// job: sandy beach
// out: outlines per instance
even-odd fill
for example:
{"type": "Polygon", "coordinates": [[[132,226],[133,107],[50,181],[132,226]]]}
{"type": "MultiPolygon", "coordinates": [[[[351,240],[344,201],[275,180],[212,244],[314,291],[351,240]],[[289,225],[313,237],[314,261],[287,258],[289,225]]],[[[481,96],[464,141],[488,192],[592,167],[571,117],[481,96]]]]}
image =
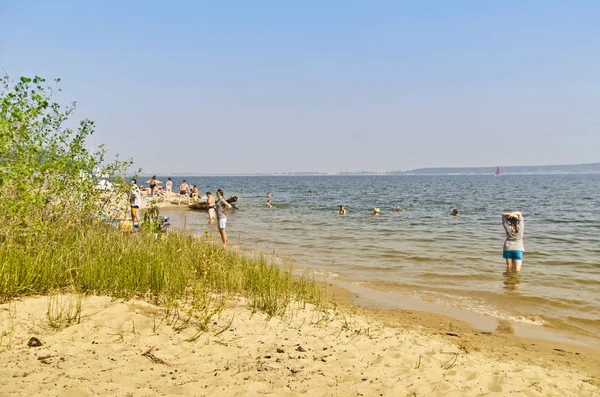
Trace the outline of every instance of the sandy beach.
{"type": "MultiPolygon", "coordinates": [[[[517,338],[500,330],[493,332],[479,332],[458,321],[427,313],[404,311],[370,311],[348,305],[345,298],[336,311],[320,312],[310,307],[292,309],[282,318],[267,318],[264,314],[251,312],[243,300],[236,300],[216,318],[209,329],[201,332],[166,314],[164,309],[140,300],[116,301],[106,297],[82,297],[80,322],[58,328],[50,326],[47,315],[50,299],[58,299],[65,308],[77,298],[72,296],[25,298],[0,305],[1,359],[0,396],[82,396],[105,395],[124,396],[177,395],[200,396],[310,395],[323,396],[492,396],[516,395],[531,396],[592,396],[600,394],[600,365],[598,352],[585,348],[517,338]],[[27,346],[31,337],[37,337],[43,345],[36,347],[27,346]]],[[[345,292],[336,290],[338,297],[345,292]]]]}

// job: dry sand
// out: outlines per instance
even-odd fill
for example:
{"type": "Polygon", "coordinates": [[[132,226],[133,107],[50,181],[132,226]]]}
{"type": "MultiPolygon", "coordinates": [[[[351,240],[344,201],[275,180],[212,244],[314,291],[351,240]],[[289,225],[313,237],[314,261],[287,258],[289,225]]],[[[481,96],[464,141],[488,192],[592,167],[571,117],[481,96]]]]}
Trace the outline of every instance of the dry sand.
{"type": "MultiPolygon", "coordinates": [[[[480,333],[449,319],[434,315],[403,311],[368,312],[358,308],[344,307],[340,312],[324,314],[310,308],[291,311],[283,318],[268,319],[260,312],[253,315],[242,300],[226,310],[195,341],[185,341],[198,332],[192,327],[180,329],[181,322],[168,324],[163,309],[140,300],[116,301],[106,297],[83,297],[81,322],[57,329],[52,328],[46,319],[49,297],[32,297],[0,305],[0,331],[4,336],[0,344],[0,396],[86,396],[99,395],[122,396],[250,396],[263,395],[286,396],[444,396],[600,396],[598,353],[581,348],[520,339],[509,335],[480,333]],[[27,347],[30,337],[38,337],[44,345],[37,347],[27,347]]],[[[73,303],[73,298],[61,297],[62,305],[73,303]]]]}

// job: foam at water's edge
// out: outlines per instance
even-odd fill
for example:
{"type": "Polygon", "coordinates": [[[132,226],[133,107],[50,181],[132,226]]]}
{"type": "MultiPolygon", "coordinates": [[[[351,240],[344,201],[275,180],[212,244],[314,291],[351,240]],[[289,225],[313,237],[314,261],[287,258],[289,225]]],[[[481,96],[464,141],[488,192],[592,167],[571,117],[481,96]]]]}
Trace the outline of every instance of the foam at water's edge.
{"type": "Polygon", "coordinates": [[[412,310],[437,314],[449,317],[469,323],[473,328],[483,331],[492,332],[498,329],[502,321],[507,321],[515,335],[519,337],[558,342],[594,348],[600,348],[600,340],[593,338],[561,331],[548,329],[536,320],[532,319],[514,319],[508,316],[504,319],[441,304],[408,297],[388,292],[376,291],[357,284],[336,280],[327,280],[347,290],[356,295],[355,303],[361,306],[383,309],[389,309],[412,310]],[[393,299],[389,296],[393,294],[393,299]]]}

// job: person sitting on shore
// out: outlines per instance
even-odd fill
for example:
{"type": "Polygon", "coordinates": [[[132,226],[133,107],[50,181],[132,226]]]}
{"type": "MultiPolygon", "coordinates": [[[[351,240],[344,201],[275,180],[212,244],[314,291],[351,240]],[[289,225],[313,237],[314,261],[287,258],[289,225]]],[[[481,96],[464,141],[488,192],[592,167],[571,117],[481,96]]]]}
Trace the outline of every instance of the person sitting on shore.
{"type": "Polygon", "coordinates": [[[266,207],[269,208],[273,208],[272,200],[270,198],[267,202],[266,207]]]}
{"type": "Polygon", "coordinates": [[[337,214],[342,215],[346,215],[346,210],[344,206],[342,205],[340,205],[337,214]]]}
{"type": "Polygon", "coordinates": [[[190,202],[190,197],[188,193],[189,191],[189,186],[186,181],[185,179],[184,179],[179,188],[179,200],[178,205],[180,205],[183,196],[187,199],[187,203],[189,206],[190,202]]]}
{"type": "Polygon", "coordinates": [[[372,213],[373,216],[380,216],[380,209],[378,208],[374,208],[374,209],[372,213]]]}

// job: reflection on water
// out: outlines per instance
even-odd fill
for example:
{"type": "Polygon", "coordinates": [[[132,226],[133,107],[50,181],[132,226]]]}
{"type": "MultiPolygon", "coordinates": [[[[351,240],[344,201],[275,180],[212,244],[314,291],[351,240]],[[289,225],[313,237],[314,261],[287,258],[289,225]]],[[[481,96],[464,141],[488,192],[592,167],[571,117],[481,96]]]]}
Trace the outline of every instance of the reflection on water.
{"type": "Polygon", "coordinates": [[[513,270],[508,270],[503,273],[504,279],[503,283],[503,287],[508,293],[513,293],[519,289],[521,273],[513,270]]]}

